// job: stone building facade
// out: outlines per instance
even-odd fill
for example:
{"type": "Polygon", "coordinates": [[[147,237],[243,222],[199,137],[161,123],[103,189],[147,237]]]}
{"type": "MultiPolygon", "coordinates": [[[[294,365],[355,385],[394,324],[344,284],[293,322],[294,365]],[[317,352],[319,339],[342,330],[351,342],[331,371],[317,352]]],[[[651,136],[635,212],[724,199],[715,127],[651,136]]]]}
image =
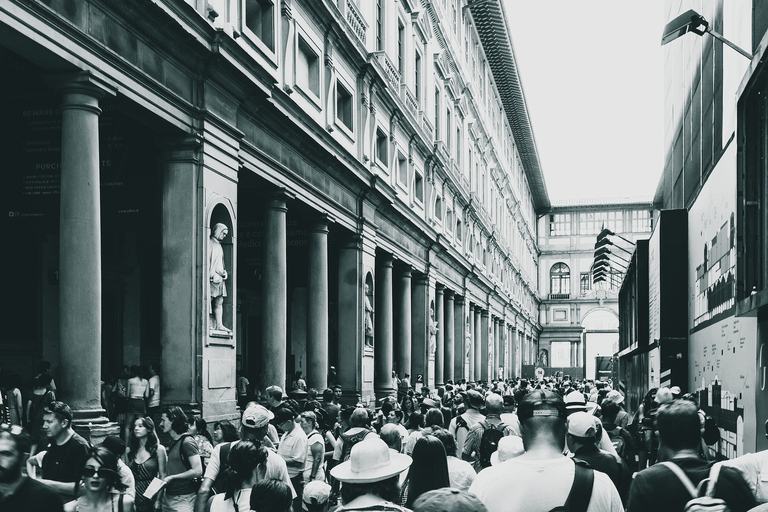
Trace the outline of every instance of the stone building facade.
{"type": "Polygon", "coordinates": [[[539,255],[539,278],[541,294],[540,321],[542,327],[538,347],[530,347],[523,355],[523,375],[532,376],[535,368],[542,367],[546,376],[561,372],[574,378],[596,379],[595,356],[613,356],[618,350],[618,293],[636,240],[650,237],[654,218],[654,209],[651,199],[630,198],[605,198],[590,200],[568,200],[554,202],[549,213],[538,219],[539,255]],[[593,268],[596,238],[605,227],[618,236],[609,236],[612,242],[611,269],[605,281],[594,283],[593,268]]]}
{"type": "Polygon", "coordinates": [[[81,0],[11,1],[0,3],[0,58],[8,78],[0,85],[7,107],[0,123],[6,172],[2,176],[3,229],[12,245],[1,257],[16,295],[3,310],[2,364],[30,378],[39,359],[51,360],[63,399],[71,403],[84,423],[103,424],[99,379],[110,381],[124,364],[161,364],[163,401],[199,409],[207,420],[235,417],[235,372],[240,369],[260,390],[271,383],[289,387],[294,372],[302,370],[310,387],[324,389],[332,365],[348,399],[370,401],[393,392],[391,372],[408,373],[430,386],[457,379],[484,380],[521,371],[521,347],[535,345],[540,335],[536,217],[550,206],[527,113],[502,3],[453,0],[209,0],[81,0]],[[210,240],[219,223],[227,230],[220,242],[210,240]],[[213,325],[219,303],[223,327],[213,325]]]}

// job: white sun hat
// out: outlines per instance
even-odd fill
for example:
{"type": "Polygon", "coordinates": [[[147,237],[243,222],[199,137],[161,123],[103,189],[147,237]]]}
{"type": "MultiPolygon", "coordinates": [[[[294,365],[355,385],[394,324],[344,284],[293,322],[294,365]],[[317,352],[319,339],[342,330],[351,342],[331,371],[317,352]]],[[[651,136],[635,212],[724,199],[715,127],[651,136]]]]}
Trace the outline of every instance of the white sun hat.
{"type": "Polygon", "coordinates": [[[412,460],[409,456],[392,452],[384,441],[378,438],[371,438],[357,443],[351,450],[349,460],[338,465],[331,470],[331,475],[341,482],[358,483],[370,483],[385,480],[401,473],[411,465],[412,460]]]}

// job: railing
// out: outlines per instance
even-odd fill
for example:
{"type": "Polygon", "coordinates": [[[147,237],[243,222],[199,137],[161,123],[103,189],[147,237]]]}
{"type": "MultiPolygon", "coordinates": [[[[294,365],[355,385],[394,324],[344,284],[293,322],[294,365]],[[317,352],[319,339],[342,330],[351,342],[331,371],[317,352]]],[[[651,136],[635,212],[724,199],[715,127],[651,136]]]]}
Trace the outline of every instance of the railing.
{"type": "Polygon", "coordinates": [[[353,32],[364,46],[366,42],[366,31],[368,27],[356,3],[352,0],[340,0],[345,9],[344,15],[353,32]]]}
{"type": "Polygon", "coordinates": [[[407,109],[412,115],[416,116],[419,109],[419,105],[417,100],[414,96],[409,90],[406,84],[402,83],[400,89],[401,97],[405,104],[407,109]]]}
{"type": "Polygon", "coordinates": [[[421,122],[422,126],[427,133],[429,134],[429,138],[430,140],[434,140],[434,128],[429,120],[427,115],[422,115],[422,119],[421,122]]]}
{"type": "Polygon", "coordinates": [[[384,50],[373,53],[386,73],[389,84],[394,90],[395,92],[399,92],[401,80],[400,74],[384,50]]]}
{"type": "Polygon", "coordinates": [[[558,294],[550,294],[549,297],[550,300],[566,300],[570,298],[570,294],[568,293],[562,293],[558,294]]]}

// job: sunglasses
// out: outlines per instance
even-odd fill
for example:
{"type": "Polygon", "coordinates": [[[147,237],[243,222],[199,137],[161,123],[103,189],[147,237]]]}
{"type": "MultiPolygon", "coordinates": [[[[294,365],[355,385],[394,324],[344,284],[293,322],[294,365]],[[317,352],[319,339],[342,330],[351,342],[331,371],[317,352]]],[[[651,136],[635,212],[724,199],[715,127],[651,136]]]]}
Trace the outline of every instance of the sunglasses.
{"type": "Polygon", "coordinates": [[[114,471],[109,469],[103,468],[98,469],[86,467],[82,471],[82,476],[86,478],[90,478],[94,477],[99,478],[114,477],[118,474],[114,471]]]}

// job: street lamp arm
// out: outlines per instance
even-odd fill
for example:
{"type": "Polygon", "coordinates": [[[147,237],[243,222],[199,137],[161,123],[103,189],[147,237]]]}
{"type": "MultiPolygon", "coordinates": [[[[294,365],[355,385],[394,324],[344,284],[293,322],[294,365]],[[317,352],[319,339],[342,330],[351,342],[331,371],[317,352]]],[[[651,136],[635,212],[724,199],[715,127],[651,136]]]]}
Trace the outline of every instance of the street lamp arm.
{"type": "Polygon", "coordinates": [[[752,61],[753,55],[735,44],[727,39],[721,34],[714,30],[710,27],[706,30],[714,37],[733,49],[748,59],[752,61]]]}

